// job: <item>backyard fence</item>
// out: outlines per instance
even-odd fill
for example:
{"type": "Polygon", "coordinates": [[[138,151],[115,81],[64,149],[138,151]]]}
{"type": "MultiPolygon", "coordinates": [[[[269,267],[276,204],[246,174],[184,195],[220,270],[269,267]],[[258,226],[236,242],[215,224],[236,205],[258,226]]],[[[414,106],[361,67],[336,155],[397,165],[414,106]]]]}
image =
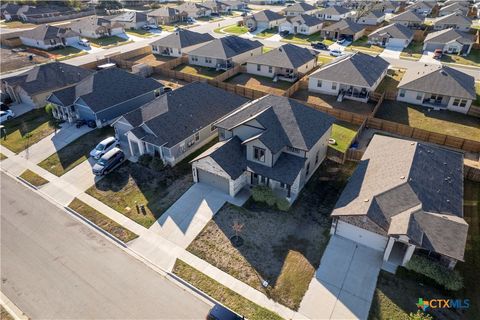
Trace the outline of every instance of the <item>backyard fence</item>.
{"type": "Polygon", "coordinates": [[[477,182],[480,182],[480,168],[468,166],[469,165],[464,165],[464,177],[469,180],[477,182]]]}

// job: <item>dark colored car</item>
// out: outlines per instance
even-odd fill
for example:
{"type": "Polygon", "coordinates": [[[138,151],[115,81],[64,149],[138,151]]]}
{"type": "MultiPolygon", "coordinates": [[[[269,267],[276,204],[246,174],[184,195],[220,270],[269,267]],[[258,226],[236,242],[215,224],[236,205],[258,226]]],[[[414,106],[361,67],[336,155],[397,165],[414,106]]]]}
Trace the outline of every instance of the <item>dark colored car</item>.
{"type": "Polygon", "coordinates": [[[283,31],[282,31],[279,33],[281,37],[285,37],[285,36],[289,35],[289,31],[285,31],[287,30],[283,31]]]}
{"type": "Polygon", "coordinates": [[[171,92],[173,89],[170,87],[164,87],[163,90],[164,93],[171,92]]]}
{"type": "Polygon", "coordinates": [[[312,46],[314,49],[323,50],[328,50],[328,48],[325,44],[321,42],[316,42],[318,43],[313,43],[312,46]]]}
{"type": "Polygon", "coordinates": [[[118,148],[113,148],[102,156],[95,164],[92,169],[93,174],[97,176],[105,175],[112,171],[113,169],[123,161],[125,157],[123,151],[118,148]]]}
{"type": "Polygon", "coordinates": [[[246,12],[242,12],[241,16],[244,17],[245,17],[249,14],[246,12]]]}
{"type": "Polygon", "coordinates": [[[96,122],[93,120],[88,120],[87,122],[87,126],[91,128],[96,128],[97,126],[96,122]]]}
{"type": "Polygon", "coordinates": [[[220,305],[215,305],[210,311],[206,319],[209,320],[241,320],[245,318],[243,317],[242,317],[228,309],[220,305]]]}

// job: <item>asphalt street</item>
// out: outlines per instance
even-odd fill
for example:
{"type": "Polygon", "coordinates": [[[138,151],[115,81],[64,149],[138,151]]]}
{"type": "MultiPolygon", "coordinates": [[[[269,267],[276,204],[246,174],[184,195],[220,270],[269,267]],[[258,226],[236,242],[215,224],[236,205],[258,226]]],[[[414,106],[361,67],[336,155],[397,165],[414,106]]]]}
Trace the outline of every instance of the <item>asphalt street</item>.
{"type": "Polygon", "coordinates": [[[0,261],[1,279],[0,290],[31,319],[204,319],[211,306],[168,280],[125,252],[96,231],[85,225],[9,176],[1,173],[0,178],[1,208],[0,261]]]}

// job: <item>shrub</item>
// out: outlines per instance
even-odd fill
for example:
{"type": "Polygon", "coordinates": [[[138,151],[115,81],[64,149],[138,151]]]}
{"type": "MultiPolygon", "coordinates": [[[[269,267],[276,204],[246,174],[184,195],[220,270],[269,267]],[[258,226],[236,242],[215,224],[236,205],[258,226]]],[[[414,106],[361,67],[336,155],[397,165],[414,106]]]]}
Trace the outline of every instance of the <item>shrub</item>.
{"type": "Polygon", "coordinates": [[[138,159],[138,163],[143,166],[149,166],[152,161],[152,156],[149,154],[142,154],[138,159]]]}
{"type": "Polygon", "coordinates": [[[409,320],[431,320],[433,319],[431,315],[423,312],[420,310],[419,310],[415,313],[413,313],[413,312],[409,314],[409,320]]]}
{"type": "Polygon", "coordinates": [[[276,205],[279,210],[284,211],[288,211],[289,207],[290,209],[290,204],[287,200],[283,198],[278,198],[277,201],[276,205]]]}
{"type": "Polygon", "coordinates": [[[254,201],[259,202],[265,202],[267,195],[268,192],[270,191],[268,187],[260,186],[255,186],[252,190],[252,197],[254,201]]]}
{"type": "Polygon", "coordinates": [[[49,103],[45,105],[45,111],[51,116],[52,116],[54,107],[54,105],[50,103],[49,103]]]}
{"type": "Polygon", "coordinates": [[[459,290],[463,288],[463,279],[461,275],[455,270],[451,270],[439,264],[424,257],[420,256],[414,255],[405,267],[408,270],[410,270],[426,276],[432,279],[436,282],[444,287],[445,289],[455,291],[459,290]]]}
{"type": "Polygon", "coordinates": [[[287,211],[290,205],[286,199],[277,197],[271,188],[264,186],[255,186],[252,190],[252,197],[255,202],[264,203],[271,207],[276,206],[279,210],[283,211],[287,211]]]}
{"type": "Polygon", "coordinates": [[[156,157],[154,157],[150,163],[150,167],[152,170],[159,171],[163,169],[164,168],[164,164],[162,160],[160,158],[156,157]]]}

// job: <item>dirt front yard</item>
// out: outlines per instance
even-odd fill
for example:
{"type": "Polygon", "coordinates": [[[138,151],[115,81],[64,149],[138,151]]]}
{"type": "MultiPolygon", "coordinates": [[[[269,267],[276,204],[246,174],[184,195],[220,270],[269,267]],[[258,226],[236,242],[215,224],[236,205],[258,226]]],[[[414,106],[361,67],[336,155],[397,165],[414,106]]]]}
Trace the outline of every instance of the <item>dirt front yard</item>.
{"type": "Polygon", "coordinates": [[[176,57],[170,57],[151,54],[146,54],[138,56],[137,56],[126,60],[128,61],[132,61],[149,65],[153,67],[159,66],[170,60],[174,59],[176,57]]]}
{"type": "Polygon", "coordinates": [[[300,196],[287,213],[256,204],[251,200],[243,207],[226,204],[214,217],[190,245],[187,250],[267,295],[271,298],[293,309],[298,309],[301,301],[316,270],[329,238],[330,222],[329,215],[348,178],[353,171],[354,164],[350,163],[342,166],[327,160],[311,179],[300,196]],[[240,235],[244,242],[242,246],[235,248],[229,239],[236,234],[232,228],[235,222],[244,226],[240,235]],[[262,285],[263,281],[268,281],[268,288],[262,285]]]}
{"type": "Polygon", "coordinates": [[[245,73],[240,73],[228,79],[226,82],[232,84],[236,84],[244,86],[251,89],[254,89],[269,93],[278,95],[282,95],[293,83],[282,81],[272,82],[274,81],[270,78],[258,76],[245,73]]]}
{"type": "Polygon", "coordinates": [[[0,51],[1,58],[0,69],[2,73],[4,72],[13,71],[30,66],[38,64],[47,62],[49,59],[38,55],[27,52],[21,52],[17,53],[13,52],[9,49],[1,46],[0,51]],[[29,58],[32,54],[33,58],[31,61],[29,58]]]}

